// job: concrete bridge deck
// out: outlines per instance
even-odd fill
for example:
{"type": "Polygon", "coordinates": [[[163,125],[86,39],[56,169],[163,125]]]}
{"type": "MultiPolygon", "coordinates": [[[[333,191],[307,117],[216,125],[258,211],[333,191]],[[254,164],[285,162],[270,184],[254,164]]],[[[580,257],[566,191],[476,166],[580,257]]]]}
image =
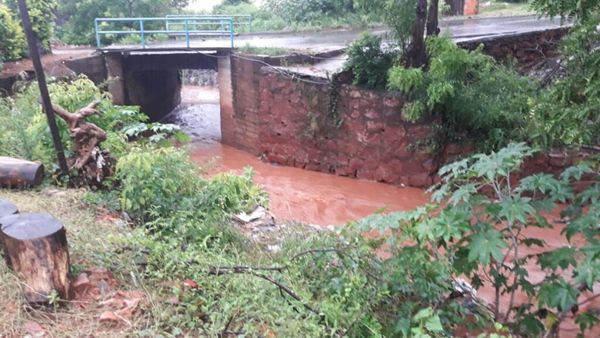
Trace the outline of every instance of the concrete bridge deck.
{"type": "MultiPolygon", "coordinates": [[[[382,35],[388,31],[383,27],[368,29],[326,30],[325,31],[296,33],[286,32],[239,34],[234,38],[234,47],[239,48],[247,46],[262,48],[281,48],[320,52],[344,48],[357,39],[363,32],[367,31],[382,35]]],[[[449,33],[457,42],[478,38],[520,33],[558,28],[564,24],[559,18],[540,18],[536,16],[518,16],[516,17],[472,18],[444,20],[440,22],[442,33],[449,33]]],[[[197,37],[190,41],[190,49],[197,50],[225,49],[232,46],[228,36],[212,36],[203,38],[197,37]]],[[[162,42],[148,43],[146,49],[155,50],[178,49],[185,49],[186,41],[171,40],[162,42]]],[[[101,48],[104,50],[123,50],[140,49],[141,45],[112,45],[101,48]]]]}

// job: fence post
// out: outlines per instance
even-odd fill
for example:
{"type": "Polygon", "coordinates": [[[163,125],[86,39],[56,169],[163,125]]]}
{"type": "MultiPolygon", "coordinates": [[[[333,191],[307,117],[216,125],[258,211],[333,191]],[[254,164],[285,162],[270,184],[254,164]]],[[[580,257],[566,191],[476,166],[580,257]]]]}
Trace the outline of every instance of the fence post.
{"type": "Polygon", "coordinates": [[[43,109],[46,115],[55,150],[60,170],[63,175],[69,175],[69,170],[65,156],[62,142],[59,134],[59,130],[56,123],[55,114],[48,91],[44,72],[39,53],[39,42],[33,31],[28,9],[25,0],[19,0],[18,3],[20,13],[27,40],[30,55],[34,68],[38,83],[43,109]]]}
{"type": "Polygon", "coordinates": [[[144,24],[143,20],[140,20],[139,23],[140,23],[141,37],[142,48],[144,49],[146,48],[145,39],[144,24]]]}
{"type": "Polygon", "coordinates": [[[233,17],[231,17],[229,18],[230,26],[230,39],[231,47],[233,50],[234,46],[234,26],[233,17]]]}
{"type": "Polygon", "coordinates": [[[96,18],[94,23],[95,27],[95,34],[97,46],[97,48],[101,48],[101,43],[99,29],[98,19],[96,18]]]}
{"type": "Polygon", "coordinates": [[[189,20],[187,17],[185,20],[186,42],[186,47],[189,48],[190,48],[190,41],[189,24],[189,20]]]}

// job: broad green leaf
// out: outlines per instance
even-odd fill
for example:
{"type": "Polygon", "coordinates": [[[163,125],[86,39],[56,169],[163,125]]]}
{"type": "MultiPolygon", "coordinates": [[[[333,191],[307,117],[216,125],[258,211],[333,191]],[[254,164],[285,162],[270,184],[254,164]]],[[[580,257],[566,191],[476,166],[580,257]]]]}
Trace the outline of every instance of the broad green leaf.
{"type": "Polygon", "coordinates": [[[556,308],[560,311],[568,311],[577,303],[578,291],[574,287],[564,282],[553,282],[551,283],[543,284],[540,289],[539,294],[539,300],[540,306],[546,305],[552,308],[556,308]]]}
{"type": "Polygon", "coordinates": [[[500,202],[501,209],[499,213],[500,217],[507,220],[511,224],[515,224],[517,220],[521,223],[526,223],[528,216],[536,214],[536,210],[529,204],[530,200],[529,198],[513,197],[500,202]]]}
{"type": "Polygon", "coordinates": [[[570,266],[576,266],[577,262],[575,256],[577,252],[574,248],[570,247],[563,247],[558,249],[544,253],[539,256],[538,261],[542,269],[548,269],[555,270],[559,268],[566,269],[570,266]]]}
{"type": "Polygon", "coordinates": [[[492,256],[497,262],[503,258],[502,250],[506,248],[507,246],[500,233],[494,229],[490,228],[472,236],[468,245],[469,251],[468,259],[472,262],[477,261],[484,265],[489,265],[492,256]]]}
{"type": "Polygon", "coordinates": [[[572,179],[576,180],[577,181],[581,180],[581,179],[584,174],[593,172],[593,170],[589,165],[585,164],[581,164],[576,166],[570,167],[563,171],[561,175],[561,179],[568,182],[572,179]]]}

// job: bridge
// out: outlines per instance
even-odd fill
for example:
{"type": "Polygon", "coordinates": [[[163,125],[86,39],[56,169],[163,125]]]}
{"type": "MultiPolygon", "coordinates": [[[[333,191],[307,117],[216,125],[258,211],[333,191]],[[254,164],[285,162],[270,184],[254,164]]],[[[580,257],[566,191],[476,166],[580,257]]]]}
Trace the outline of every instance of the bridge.
{"type": "MultiPolygon", "coordinates": [[[[77,72],[86,74],[100,84],[109,78],[108,86],[115,103],[140,105],[153,120],[158,120],[171,111],[180,101],[181,80],[179,73],[181,69],[212,69],[218,71],[220,84],[226,89],[237,80],[236,75],[245,76],[236,66],[242,63],[237,57],[232,57],[234,48],[248,45],[254,47],[281,47],[302,51],[306,54],[319,53],[342,50],[359,37],[363,30],[344,30],[296,33],[252,33],[252,17],[245,15],[174,15],[162,17],[148,18],[95,18],[96,39],[98,54],[83,63],[67,62],[77,72]]],[[[542,19],[532,16],[521,17],[458,19],[440,22],[443,31],[450,32],[457,41],[555,29],[561,26],[560,20],[542,19]]],[[[344,61],[343,56],[320,62],[310,67],[311,71],[322,68],[328,72],[337,70],[344,61]]],[[[246,72],[257,72],[265,63],[255,62],[255,68],[246,72]]],[[[376,34],[385,34],[385,28],[381,27],[371,31],[376,34]]],[[[293,71],[302,72],[302,67],[297,67],[293,71]]]]}
{"type": "Polygon", "coordinates": [[[177,40],[183,38],[183,47],[192,49],[194,41],[199,41],[195,37],[213,37],[228,38],[228,47],[233,48],[235,35],[240,32],[249,31],[252,23],[252,17],[248,15],[168,15],[164,17],[134,18],[96,18],[94,22],[96,43],[98,49],[113,48],[117,46],[133,48],[137,45],[144,49],[150,47],[163,47],[168,40],[172,39],[177,40]]]}

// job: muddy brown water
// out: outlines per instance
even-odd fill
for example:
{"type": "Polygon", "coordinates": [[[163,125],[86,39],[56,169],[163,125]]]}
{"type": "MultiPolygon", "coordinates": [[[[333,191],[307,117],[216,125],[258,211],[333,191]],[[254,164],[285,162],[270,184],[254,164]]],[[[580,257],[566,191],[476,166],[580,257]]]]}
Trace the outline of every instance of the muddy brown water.
{"type": "MultiPolygon", "coordinates": [[[[254,180],[269,194],[271,203],[270,208],[278,218],[286,220],[295,220],[323,226],[332,225],[342,225],[348,222],[362,218],[382,209],[388,211],[411,210],[428,202],[428,195],[424,190],[412,188],[403,188],[375,182],[353,179],[294,168],[279,166],[263,162],[255,156],[220,143],[220,121],[218,99],[218,92],[214,89],[202,87],[185,87],[182,94],[183,102],[166,120],[180,125],[183,131],[192,136],[193,140],[190,149],[191,158],[211,174],[229,171],[240,173],[245,167],[252,167],[255,173],[254,180]]],[[[542,249],[520,248],[520,256],[558,248],[569,244],[561,233],[565,225],[557,224],[554,229],[541,229],[531,228],[526,231],[527,236],[540,238],[546,241],[546,247],[542,249]]],[[[560,337],[576,337],[576,327],[572,319],[561,326],[560,337]]],[[[527,268],[532,282],[537,282],[543,279],[544,274],[533,261],[527,268]]],[[[494,301],[494,289],[486,285],[478,291],[478,295],[490,304],[494,301]]],[[[600,306],[600,298],[583,306],[582,310],[600,306]]],[[[527,297],[523,293],[518,293],[515,300],[516,304],[527,302],[527,297]]],[[[550,221],[559,220],[559,209],[547,216],[550,221]]],[[[590,333],[585,337],[600,337],[600,328],[590,333]]],[[[507,308],[509,300],[506,296],[501,299],[501,308],[507,308]]],[[[563,272],[567,277],[571,272],[563,272]]]]}
{"type": "Polygon", "coordinates": [[[240,172],[246,167],[253,167],[255,174],[254,179],[270,196],[270,209],[280,219],[301,221],[318,225],[339,225],[365,217],[381,209],[389,211],[410,210],[427,202],[428,196],[423,190],[412,188],[403,188],[375,182],[358,180],[294,168],[273,165],[263,162],[256,156],[219,143],[220,137],[220,113],[218,101],[218,92],[214,89],[207,87],[185,86],[182,92],[182,103],[165,121],[177,124],[192,137],[191,151],[192,159],[202,166],[209,164],[208,169],[209,173],[231,171],[240,172]]]}

